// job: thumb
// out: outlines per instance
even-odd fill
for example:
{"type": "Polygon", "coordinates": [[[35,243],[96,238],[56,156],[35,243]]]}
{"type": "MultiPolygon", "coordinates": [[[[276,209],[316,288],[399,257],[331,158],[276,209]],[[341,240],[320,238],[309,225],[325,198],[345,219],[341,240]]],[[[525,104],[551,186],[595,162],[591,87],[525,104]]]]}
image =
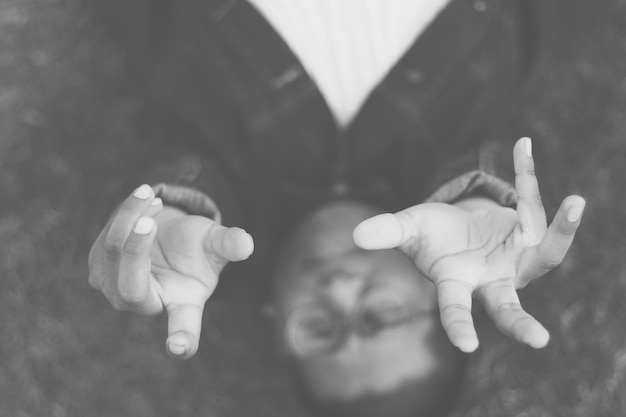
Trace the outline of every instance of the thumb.
{"type": "Polygon", "coordinates": [[[251,255],[254,250],[254,243],[252,237],[243,229],[236,227],[229,228],[215,224],[208,232],[205,241],[205,249],[210,257],[211,255],[219,257],[217,259],[233,262],[245,260],[251,255]]]}
{"type": "Polygon", "coordinates": [[[380,214],[365,220],[356,227],[353,233],[353,237],[356,244],[361,248],[370,250],[381,249],[389,249],[397,247],[406,243],[412,238],[417,236],[416,231],[416,227],[412,218],[406,213],[401,211],[395,214],[390,213],[380,214]]]}
{"type": "Polygon", "coordinates": [[[184,304],[180,305],[172,304],[166,307],[168,318],[168,337],[166,343],[166,350],[170,356],[180,359],[187,359],[192,357],[197,352],[200,338],[203,308],[203,305],[184,304]]]}

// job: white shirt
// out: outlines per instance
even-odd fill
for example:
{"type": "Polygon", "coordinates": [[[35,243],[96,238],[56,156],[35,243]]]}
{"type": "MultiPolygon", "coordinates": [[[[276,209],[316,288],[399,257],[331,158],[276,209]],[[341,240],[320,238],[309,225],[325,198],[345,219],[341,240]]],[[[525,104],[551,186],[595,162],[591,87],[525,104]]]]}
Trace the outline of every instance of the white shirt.
{"type": "Polygon", "coordinates": [[[394,65],[451,0],[247,0],[253,4],[283,38],[317,85],[340,126],[346,126],[355,116],[372,90],[379,84],[394,65]]]}

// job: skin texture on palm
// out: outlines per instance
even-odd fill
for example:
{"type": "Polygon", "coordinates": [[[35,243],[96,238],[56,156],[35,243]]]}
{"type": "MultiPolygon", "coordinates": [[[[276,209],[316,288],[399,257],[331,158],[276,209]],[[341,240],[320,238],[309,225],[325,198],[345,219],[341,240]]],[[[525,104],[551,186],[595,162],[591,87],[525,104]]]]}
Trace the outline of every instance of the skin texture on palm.
{"type": "Polygon", "coordinates": [[[239,261],[248,258],[254,249],[252,237],[240,228],[226,228],[205,217],[189,215],[179,209],[163,206],[150,187],[144,184],[125,200],[100,234],[92,247],[89,258],[90,284],[102,292],[116,309],[154,316],[166,310],[168,317],[168,338],[166,343],[168,354],[183,359],[193,356],[197,350],[200,336],[202,315],[205,303],[212,294],[217,284],[220,272],[228,262],[239,261]]]}
{"type": "Polygon", "coordinates": [[[471,315],[472,298],[476,296],[501,331],[519,341],[537,348],[545,346],[550,336],[543,326],[522,309],[516,291],[560,264],[571,244],[580,222],[585,203],[579,196],[569,196],[562,203],[549,228],[534,171],[531,140],[523,137],[516,144],[513,151],[518,199],[517,209],[502,207],[485,198],[469,198],[454,205],[432,203],[420,204],[394,214],[382,214],[364,221],[354,231],[355,243],[365,249],[398,248],[412,259],[419,271],[436,284],[442,324],[453,344],[463,351],[472,352],[479,346],[471,315]]]}

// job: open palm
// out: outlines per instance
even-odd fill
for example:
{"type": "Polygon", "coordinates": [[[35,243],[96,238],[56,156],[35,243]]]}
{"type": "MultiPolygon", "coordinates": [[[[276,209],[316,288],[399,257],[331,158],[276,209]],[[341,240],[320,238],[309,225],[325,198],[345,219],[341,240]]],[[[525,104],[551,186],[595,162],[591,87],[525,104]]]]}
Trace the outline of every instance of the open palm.
{"type": "Polygon", "coordinates": [[[236,228],[225,228],[204,217],[190,215],[175,218],[160,225],[152,248],[151,261],[151,284],[159,302],[168,313],[169,333],[168,344],[171,348],[177,344],[182,348],[190,345],[189,340],[197,338],[200,332],[202,312],[205,304],[216,288],[221,271],[229,261],[236,261],[247,258],[251,249],[250,238],[243,230],[236,228]]]}
{"type": "Polygon", "coordinates": [[[548,227],[534,170],[529,138],[523,138],[514,147],[514,157],[518,202],[516,210],[491,204],[479,210],[469,211],[452,205],[433,203],[420,204],[394,214],[383,214],[366,220],[355,229],[355,242],[366,249],[398,248],[412,259],[419,271],[436,284],[442,324],[453,344],[467,352],[475,350],[478,342],[471,315],[472,295],[479,299],[500,330],[519,341],[535,347],[542,347],[548,342],[549,334],[538,322],[522,309],[516,290],[560,264],[571,244],[584,207],[584,200],[576,196],[567,197],[561,205],[550,227],[548,227]]]}

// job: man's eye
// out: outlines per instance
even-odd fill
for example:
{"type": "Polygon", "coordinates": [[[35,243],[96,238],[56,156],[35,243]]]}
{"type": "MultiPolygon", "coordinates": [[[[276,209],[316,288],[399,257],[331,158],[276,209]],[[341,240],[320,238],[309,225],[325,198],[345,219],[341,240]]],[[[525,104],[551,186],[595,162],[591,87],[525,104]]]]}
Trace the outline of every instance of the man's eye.
{"type": "Polygon", "coordinates": [[[362,317],[365,327],[371,331],[379,331],[385,328],[395,327],[406,322],[409,316],[408,311],[405,307],[399,305],[391,306],[388,305],[375,308],[370,308],[366,309],[362,317]]]}
{"type": "Polygon", "coordinates": [[[337,331],[335,324],[328,318],[316,317],[314,318],[309,318],[302,321],[300,331],[302,337],[310,339],[329,339],[334,338],[337,331]]]}
{"type": "Polygon", "coordinates": [[[288,321],[286,331],[286,335],[293,351],[300,356],[309,357],[318,355],[331,350],[342,338],[343,325],[329,310],[321,308],[303,308],[292,315],[288,321]]]}

